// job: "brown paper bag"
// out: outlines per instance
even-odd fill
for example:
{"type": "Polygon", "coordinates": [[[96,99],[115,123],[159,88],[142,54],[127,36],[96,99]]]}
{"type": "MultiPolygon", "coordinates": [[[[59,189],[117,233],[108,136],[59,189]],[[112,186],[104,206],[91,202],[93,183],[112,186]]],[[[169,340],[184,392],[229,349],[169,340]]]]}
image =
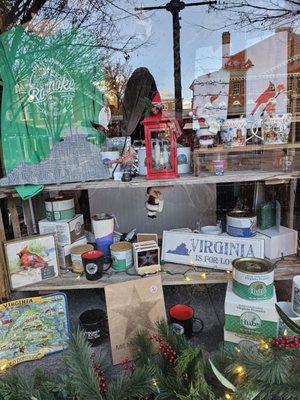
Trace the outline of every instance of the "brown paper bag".
{"type": "Polygon", "coordinates": [[[105,287],[105,291],[107,310],[110,338],[113,362],[114,365],[120,363],[126,358],[132,359],[130,352],[130,341],[138,331],[145,329],[150,331],[154,331],[156,322],[162,319],[166,319],[165,305],[164,300],[161,279],[160,275],[151,277],[140,279],[109,285],[105,287]]]}

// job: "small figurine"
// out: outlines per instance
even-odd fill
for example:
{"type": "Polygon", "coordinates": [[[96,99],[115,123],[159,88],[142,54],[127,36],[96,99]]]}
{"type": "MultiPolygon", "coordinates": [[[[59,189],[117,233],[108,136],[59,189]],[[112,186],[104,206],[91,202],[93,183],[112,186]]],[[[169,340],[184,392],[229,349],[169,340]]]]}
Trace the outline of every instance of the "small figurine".
{"type": "Polygon", "coordinates": [[[205,147],[211,147],[216,144],[217,134],[220,128],[220,125],[217,119],[213,117],[204,115],[199,115],[198,106],[196,109],[189,113],[193,120],[193,129],[196,133],[196,138],[200,146],[205,147]]]}
{"type": "Polygon", "coordinates": [[[136,158],[137,154],[133,146],[130,146],[128,150],[124,152],[124,154],[120,156],[116,159],[108,163],[109,165],[118,164],[125,168],[127,167],[131,167],[134,165],[136,158]]]}
{"type": "Polygon", "coordinates": [[[147,189],[147,194],[148,198],[145,204],[145,209],[146,207],[148,217],[152,219],[156,218],[156,213],[158,212],[162,212],[164,203],[163,197],[161,192],[154,187],[150,187],[148,188],[147,189]]]}

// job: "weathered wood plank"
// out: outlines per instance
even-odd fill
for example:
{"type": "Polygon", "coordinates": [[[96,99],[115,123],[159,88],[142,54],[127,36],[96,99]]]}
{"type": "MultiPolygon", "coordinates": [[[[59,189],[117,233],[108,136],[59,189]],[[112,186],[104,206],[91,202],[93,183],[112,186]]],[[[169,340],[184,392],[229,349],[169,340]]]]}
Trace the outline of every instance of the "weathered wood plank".
{"type": "MultiPolygon", "coordinates": [[[[74,274],[70,272],[59,277],[36,284],[18,289],[20,291],[62,290],[79,289],[102,288],[109,284],[135,279],[142,279],[138,276],[129,275],[124,272],[115,272],[110,270],[108,274],[103,276],[99,281],[94,282],[88,281],[85,277],[74,274]]],[[[208,284],[225,283],[231,280],[231,272],[210,270],[202,268],[198,268],[194,270],[185,265],[169,264],[164,264],[162,272],[158,273],[162,276],[163,285],[179,285],[202,284],[208,284]],[[188,271],[185,275],[182,274],[188,271]]],[[[275,271],[275,280],[289,280],[294,276],[300,274],[300,258],[293,258],[288,260],[280,261],[275,271]]],[[[127,273],[134,274],[133,269],[127,273]]]]}
{"type": "Polygon", "coordinates": [[[35,233],[33,223],[32,217],[33,218],[31,211],[29,200],[24,200],[22,203],[23,210],[25,221],[26,226],[28,235],[32,235],[35,233]]]}
{"type": "Polygon", "coordinates": [[[21,233],[20,224],[19,218],[16,205],[17,199],[10,196],[9,198],[8,196],[8,208],[10,215],[12,225],[13,229],[14,237],[17,238],[21,237],[21,233]]]}
{"type": "Polygon", "coordinates": [[[0,209],[0,301],[6,299],[9,294],[10,288],[5,257],[4,252],[3,243],[6,239],[5,231],[2,214],[1,207],[0,209]]]}
{"type": "MultiPolygon", "coordinates": [[[[211,173],[201,172],[200,176],[194,176],[190,174],[186,174],[176,179],[162,180],[148,180],[144,177],[137,177],[129,182],[115,181],[111,179],[107,180],[85,182],[69,183],[46,185],[44,191],[49,192],[56,191],[100,189],[111,188],[130,188],[156,186],[174,186],[185,185],[208,184],[217,184],[237,182],[246,182],[274,180],[287,180],[300,178],[300,170],[297,170],[289,172],[271,171],[249,170],[244,170],[242,171],[226,171],[223,176],[217,176],[211,173]]],[[[0,193],[6,195],[10,193],[15,193],[15,189],[10,187],[0,187],[0,193]]]]}

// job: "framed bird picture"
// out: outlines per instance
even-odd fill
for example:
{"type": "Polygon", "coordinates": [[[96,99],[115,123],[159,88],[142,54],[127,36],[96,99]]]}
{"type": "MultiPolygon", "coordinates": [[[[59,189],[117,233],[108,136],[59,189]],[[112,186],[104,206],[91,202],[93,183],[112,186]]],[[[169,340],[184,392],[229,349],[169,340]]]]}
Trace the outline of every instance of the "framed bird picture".
{"type": "Polygon", "coordinates": [[[58,263],[56,242],[56,238],[54,234],[46,234],[20,238],[5,242],[4,245],[7,267],[10,279],[12,289],[16,289],[58,276],[58,263]]]}

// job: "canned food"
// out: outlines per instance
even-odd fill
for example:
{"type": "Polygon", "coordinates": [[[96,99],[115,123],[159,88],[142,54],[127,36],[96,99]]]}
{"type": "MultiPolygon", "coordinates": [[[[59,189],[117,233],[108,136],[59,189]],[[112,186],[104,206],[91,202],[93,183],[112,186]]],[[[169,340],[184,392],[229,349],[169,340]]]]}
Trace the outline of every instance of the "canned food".
{"type": "Polygon", "coordinates": [[[71,219],[75,217],[75,209],[74,200],[72,197],[68,197],[58,196],[59,197],[52,198],[45,201],[45,207],[47,220],[51,221],[55,221],[66,220],[71,219]]]}
{"type": "Polygon", "coordinates": [[[72,271],[75,273],[83,273],[84,269],[81,255],[86,252],[88,252],[94,250],[94,246],[90,244],[84,244],[86,245],[81,245],[73,247],[70,251],[71,255],[72,265],[72,271]]]}
{"type": "Polygon", "coordinates": [[[133,265],[132,244],[128,242],[117,242],[119,243],[115,243],[110,246],[112,261],[112,268],[115,270],[120,271],[124,271],[131,267],[133,265]]]}
{"type": "Polygon", "coordinates": [[[232,211],[227,214],[227,232],[230,236],[241,237],[251,237],[255,235],[257,230],[257,216],[253,213],[246,211],[232,211]]]}
{"type": "Polygon", "coordinates": [[[233,292],[237,295],[248,300],[264,300],[272,298],[274,293],[274,264],[267,260],[258,258],[239,258],[232,261],[233,269],[233,292]]]}

